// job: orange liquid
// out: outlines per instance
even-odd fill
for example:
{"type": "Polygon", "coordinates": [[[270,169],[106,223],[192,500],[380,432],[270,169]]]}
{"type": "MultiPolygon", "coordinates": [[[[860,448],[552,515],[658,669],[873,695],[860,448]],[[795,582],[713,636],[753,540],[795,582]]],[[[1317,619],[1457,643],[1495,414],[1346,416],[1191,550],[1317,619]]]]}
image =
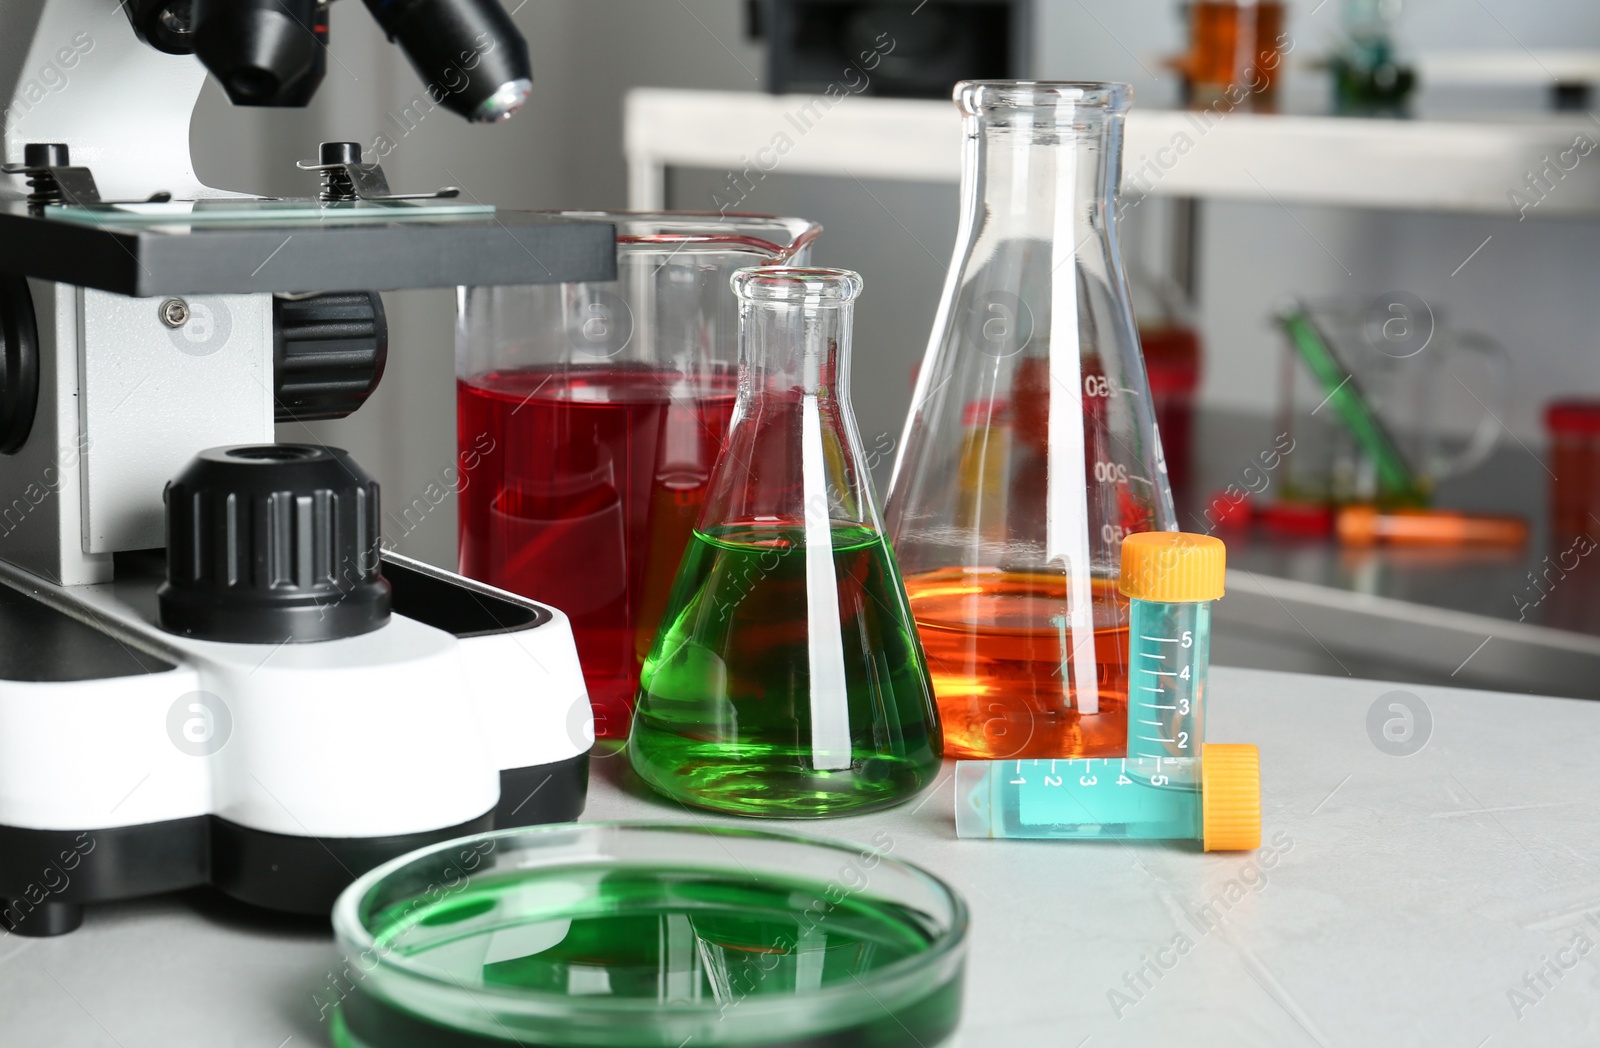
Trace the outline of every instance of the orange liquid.
{"type": "Polygon", "coordinates": [[[1283,60],[1281,40],[1285,6],[1276,0],[1244,5],[1236,0],[1199,0],[1191,5],[1191,49],[1187,63],[1193,103],[1204,106],[1224,99],[1232,107],[1241,96],[1258,108],[1270,109],[1275,101],[1276,79],[1283,60]]]}
{"type": "Polygon", "coordinates": [[[1110,582],[1095,580],[1096,628],[1094,642],[1099,705],[1096,714],[1080,715],[1071,681],[1071,635],[1066,629],[1068,603],[1064,576],[971,568],[949,568],[906,578],[911,607],[927,658],[941,718],[947,757],[994,759],[1108,757],[1126,753],[1128,632],[1125,601],[1110,582]]]}

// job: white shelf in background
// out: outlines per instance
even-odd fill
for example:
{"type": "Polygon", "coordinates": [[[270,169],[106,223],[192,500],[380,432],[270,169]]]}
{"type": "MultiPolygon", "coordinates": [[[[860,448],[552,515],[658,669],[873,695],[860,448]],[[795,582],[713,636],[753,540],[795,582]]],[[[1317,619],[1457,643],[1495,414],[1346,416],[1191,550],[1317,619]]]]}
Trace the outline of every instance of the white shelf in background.
{"type": "Polygon", "coordinates": [[[1416,58],[1415,64],[1420,82],[1430,87],[1438,85],[1508,85],[1547,86],[1553,82],[1568,83],[1592,83],[1600,80],[1600,50],[1543,50],[1503,49],[1499,50],[1459,50],[1421,53],[1416,58]]]}
{"type": "MultiPolygon", "coordinates": [[[[1402,120],[1135,109],[1127,119],[1124,158],[1124,193],[1255,200],[1516,216],[1523,202],[1529,217],[1600,215],[1600,122],[1583,115],[1541,114],[1494,120],[1402,120]],[[1529,191],[1530,175],[1548,165],[1570,169],[1546,173],[1549,189],[1529,191]]],[[[952,182],[960,177],[960,118],[949,101],[846,97],[830,106],[827,97],[647,88],[630,91],[625,102],[625,150],[630,165],[630,205],[643,210],[664,206],[664,169],[677,165],[726,171],[735,177],[722,199],[738,198],[743,171],[952,182]]]]}

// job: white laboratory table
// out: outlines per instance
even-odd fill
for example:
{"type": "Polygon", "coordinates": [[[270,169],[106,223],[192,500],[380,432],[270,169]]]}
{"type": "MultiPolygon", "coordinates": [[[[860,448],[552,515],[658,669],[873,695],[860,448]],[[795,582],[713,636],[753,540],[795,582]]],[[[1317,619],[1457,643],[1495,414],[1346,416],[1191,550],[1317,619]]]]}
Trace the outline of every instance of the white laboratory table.
{"type": "MultiPolygon", "coordinates": [[[[887,832],[894,854],[936,870],[967,896],[973,915],[961,1048],[1032,1045],[1072,1048],[1131,1045],[1436,1045],[1466,1048],[1600,1043],[1600,703],[1216,668],[1208,734],[1213,741],[1253,741],[1262,747],[1265,842],[1256,855],[1208,855],[1184,846],[954,840],[949,773],[932,793],[895,811],[800,826],[811,833],[862,843],[887,832]],[[1373,739],[1406,734],[1389,703],[1405,701],[1417,710],[1406,755],[1387,754],[1373,739]],[[1369,712],[1377,702],[1381,718],[1369,732],[1369,712]]],[[[328,1044],[316,1004],[338,959],[326,929],[252,913],[199,892],[90,910],[81,931],[53,940],[0,937],[0,1045],[17,1048],[304,1048],[328,1044]]],[[[597,762],[587,818],[722,821],[643,794],[617,755],[597,762]]]]}

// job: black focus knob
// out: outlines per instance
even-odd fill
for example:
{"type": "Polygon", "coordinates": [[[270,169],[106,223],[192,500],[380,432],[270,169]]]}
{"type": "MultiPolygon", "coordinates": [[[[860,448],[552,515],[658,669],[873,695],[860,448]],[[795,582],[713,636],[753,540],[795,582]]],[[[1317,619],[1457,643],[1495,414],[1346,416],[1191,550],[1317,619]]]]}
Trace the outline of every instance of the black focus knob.
{"type": "Polygon", "coordinates": [[[159,590],[160,623],[167,631],[209,640],[249,643],[311,642],[353,636],[383,627],[390,614],[390,587],[382,577],[378,485],[342,450],[302,444],[228,446],[203,451],[166,487],[167,581],[159,590]]]}
{"type": "Polygon", "coordinates": [[[381,297],[374,291],[328,293],[296,298],[279,298],[274,300],[274,372],[277,421],[302,421],[336,419],[348,416],[361,407],[380,382],[386,365],[388,332],[381,297]]]}

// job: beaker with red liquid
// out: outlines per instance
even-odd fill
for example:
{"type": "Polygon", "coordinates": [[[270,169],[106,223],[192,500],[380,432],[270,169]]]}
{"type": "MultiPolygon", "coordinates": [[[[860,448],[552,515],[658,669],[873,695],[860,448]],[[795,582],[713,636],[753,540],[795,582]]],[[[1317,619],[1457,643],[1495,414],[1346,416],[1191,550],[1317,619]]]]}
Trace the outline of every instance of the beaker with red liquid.
{"type": "Polygon", "coordinates": [[[560,608],[571,621],[600,737],[626,736],[642,658],[649,647],[728,429],[736,394],[738,307],[728,282],[741,267],[804,263],[820,227],[802,220],[743,215],[564,212],[563,216],[610,222],[617,226],[618,280],[606,283],[466,288],[461,293],[457,332],[460,564],[461,573],[560,608]]]}

